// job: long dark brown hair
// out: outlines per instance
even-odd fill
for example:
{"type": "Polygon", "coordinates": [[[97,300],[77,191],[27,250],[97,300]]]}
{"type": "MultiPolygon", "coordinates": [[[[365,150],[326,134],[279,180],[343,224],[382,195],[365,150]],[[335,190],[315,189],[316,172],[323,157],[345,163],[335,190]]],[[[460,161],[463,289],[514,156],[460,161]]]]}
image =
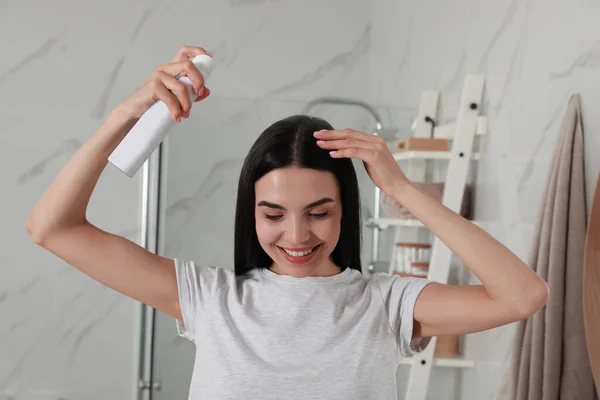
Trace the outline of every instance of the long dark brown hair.
{"type": "Polygon", "coordinates": [[[279,121],[271,125],[257,138],[246,157],[239,177],[235,222],[235,251],[234,258],[236,275],[242,275],[254,268],[269,267],[273,261],[260,245],[256,232],[255,209],[255,182],[274,169],[293,166],[331,172],[335,177],[339,186],[342,204],[342,214],[339,240],[331,256],[334,263],[343,269],[352,268],[361,271],[360,253],[361,249],[360,202],[358,182],[355,169],[350,159],[333,159],[327,151],[317,146],[313,133],[320,130],[333,128],[330,124],[319,118],[301,115],[295,115],[279,121]]]}

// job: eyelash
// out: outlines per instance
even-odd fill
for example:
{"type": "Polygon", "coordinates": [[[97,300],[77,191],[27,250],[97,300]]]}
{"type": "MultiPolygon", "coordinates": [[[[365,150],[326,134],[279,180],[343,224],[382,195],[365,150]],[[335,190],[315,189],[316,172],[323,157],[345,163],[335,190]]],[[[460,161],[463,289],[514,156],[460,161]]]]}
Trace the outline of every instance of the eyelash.
{"type": "MultiPolygon", "coordinates": [[[[329,212],[327,211],[322,213],[317,213],[309,214],[309,216],[315,219],[322,219],[328,216],[329,214],[329,212]]],[[[271,215],[265,214],[265,217],[270,220],[275,221],[280,220],[282,217],[282,215],[271,215]]]]}

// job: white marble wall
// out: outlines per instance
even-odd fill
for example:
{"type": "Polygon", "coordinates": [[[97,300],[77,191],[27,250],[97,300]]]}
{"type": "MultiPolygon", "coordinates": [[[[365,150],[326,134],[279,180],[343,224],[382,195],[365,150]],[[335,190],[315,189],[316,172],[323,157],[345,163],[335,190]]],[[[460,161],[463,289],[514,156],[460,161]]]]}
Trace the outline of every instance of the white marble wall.
{"type": "MultiPolygon", "coordinates": [[[[486,229],[524,259],[528,257],[540,201],[556,140],[569,97],[574,92],[582,95],[585,154],[586,182],[590,200],[600,166],[600,118],[594,110],[600,99],[600,78],[598,74],[600,51],[600,5],[594,2],[566,2],[558,0],[539,2],[523,0],[478,1],[470,0],[443,1],[439,0],[411,1],[379,0],[374,3],[371,53],[372,61],[370,101],[392,106],[412,107],[423,89],[428,88],[442,91],[441,112],[445,121],[451,120],[457,112],[464,75],[468,73],[482,73],[486,75],[485,112],[489,117],[489,130],[482,161],[478,170],[476,219],[483,222],[486,229]]],[[[463,371],[460,383],[461,400],[496,399],[510,356],[513,325],[467,337],[465,355],[478,360],[477,369],[463,371]]]]}
{"type": "MultiPolygon", "coordinates": [[[[100,285],[34,244],[24,228],[24,220],[51,181],[76,150],[99,125],[109,109],[142,78],[133,72],[155,61],[149,58],[138,60],[126,57],[137,23],[144,14],[132,5],[116,13],[117,2],[99,7],[99,3],[86,5],[72,1],[36,1],[6,2],[0,3],[0,107],[0,181],[2,197],[2,220],[0,234],[0,399],[88,399],[133,398],[134,369],[137,333],[136,303],[100,285]]],[[[91,201],[89,219],[102,228],[135,240],[139,239],[139,216],[140,186],[138,180],[124,179],[116,169],[110,167],[102,177],[91,201]]]]}
{"type": "MultiPolygon", "coordinates": [[[[99,285],[32,243],[23,226],[24,218],[63,165],[113,108],[149,74],[156,64],[168,61],[181,43],[204,45],[214,53],[219,65],[208,83],[214,93],[169,140],[165,254],[212,264],[232,266],[232,232],[237,176],[245,153],[258,134],[277,119],[300,112],[306,101],[323,94],[361,98],[375,104],[388,123],[406,134],[422,89],[443,90],[442,113],[446,120],[454,118],[464,74],[475,71],[487,74],[486,111],[490,117],[490,134],[479,174],[477,215],[494,235],[526,259],[541,189],[569,93],[582,93],[586,150],[587,183],[592,187],[599,167],[600,123],[591,106],[600,100],[600,83],[594,75],[598,67],[600,5],[589,3],[511,1],[421,1],[365,0],[289,1],[233,0],[229,2],[53,1],[30,0],[0,2],[0,144],[0,179],[5,207],[0,235],[0,399],[133,399],[137,336],[137,303],[99,285]]],[[[474,371],[434,371],[431,399],[447,399],[449,391],[464,399],[493,399],[503,373],[512,332],[510,327],[471,336],[466,343],[466,354],[481,361],[474,371]]],[[[139,240],[140,175],[131,180],[109,165],[91,199],[89,217],[98,227],[139,240]]],[[[191,345],[176,337],[173,321],[159,314],[157,368],[163,387],[159,398],[184,398],[191,366],[191,345]]],[[[357,109],[322,107],[316,112],[336,125],[372,130],[369,115],[357,109]]],[[[365,203],[372,204],[371,186],[358,163],[365,203]]],[[[365,261],[369,260],[369,234],[365,231],[365,261]]]]}

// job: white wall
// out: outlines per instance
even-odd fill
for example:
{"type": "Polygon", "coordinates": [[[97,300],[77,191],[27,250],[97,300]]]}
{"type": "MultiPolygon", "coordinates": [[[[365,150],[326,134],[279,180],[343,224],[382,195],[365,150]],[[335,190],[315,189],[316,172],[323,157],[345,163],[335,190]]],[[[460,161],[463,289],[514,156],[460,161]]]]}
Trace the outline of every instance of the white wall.
{"type": "MultiPolygon", "coordinates": [[[[117,13],[108,6],[62,1],[20,1],[0,4],[0,119],[1,123],[0,178],[2,189],[2,222],[0,229],[0,399],[88,399],[131,398],[134,378],[136,314],[134,302],[98,284],[34,244],[24,228],[24,220],[51,181],[80,145],[89,138],[111,107],[134,87],[128,79],[138,80],[148,71],[144,70],[138,75],[133,72],[153,60],[124,57],[132,46],[132,35],[143,12],[133,5],[117,13]]],[[[103,229],[137,240],[139,236],[139,214],[140,192],[139,180],[124,180],[114,168],[108,168],[91,200],[89,218],[103,229]]]]}

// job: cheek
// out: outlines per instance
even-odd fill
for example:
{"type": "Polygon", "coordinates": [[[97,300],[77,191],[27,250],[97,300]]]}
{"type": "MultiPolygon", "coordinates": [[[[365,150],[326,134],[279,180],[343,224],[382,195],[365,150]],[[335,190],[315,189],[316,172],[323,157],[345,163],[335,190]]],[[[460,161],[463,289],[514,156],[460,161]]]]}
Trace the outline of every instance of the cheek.
{"type": "Polygon", "coordinates": [[[322,240],[328,243],[331,247],[335,247],[338,241],[340,233],[340,224],[341,220],[340,217],[331,217],[314,225],[313,232],[317,236],[322,240]]]}
{"type": "Polygon", "coordinates": [[[262,218],[257,217],[256,222],[256,231],[258,239],[260,243],[267,246],[271,244],[276,241],[281,234],[281,228],[278,227],[278,224],[274,224],[269,221],[262,218]]]}

